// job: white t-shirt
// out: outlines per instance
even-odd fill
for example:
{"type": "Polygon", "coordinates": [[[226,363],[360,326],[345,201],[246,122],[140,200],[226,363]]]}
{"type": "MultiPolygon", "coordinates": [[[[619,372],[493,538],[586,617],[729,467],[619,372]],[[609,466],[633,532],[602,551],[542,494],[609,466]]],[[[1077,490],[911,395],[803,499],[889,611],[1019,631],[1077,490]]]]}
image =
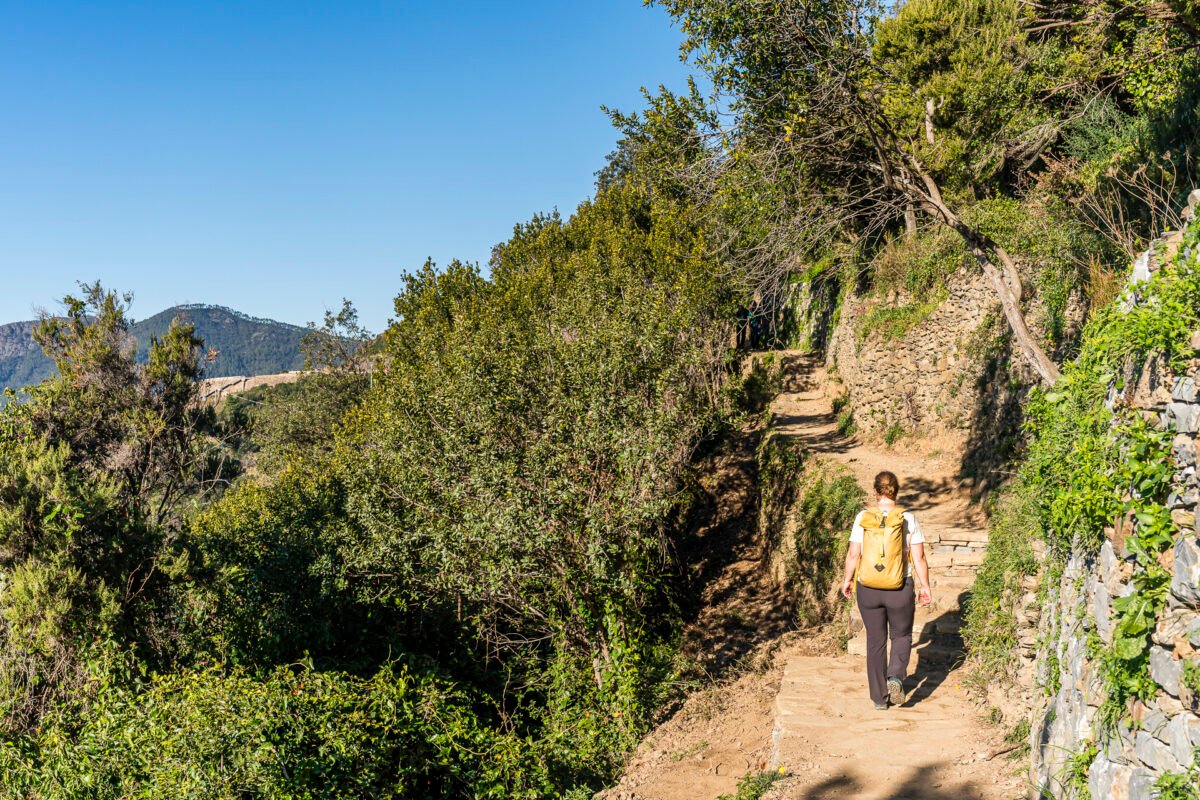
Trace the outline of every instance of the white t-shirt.
{"type": "MultiPolygon", "coordinates": [[[[925,538],[915,517],[912,513],[907,511],[903,514],[909,547],[925,543],[925,538]]],[[[861,522],[865,511],[860,511],[855,518],[849,540],[852,543],[862,543],[864,532],[861,522]]],[[[910,558],[907,562],[907,576],[912,578],[912,563],[910,558]]]]}

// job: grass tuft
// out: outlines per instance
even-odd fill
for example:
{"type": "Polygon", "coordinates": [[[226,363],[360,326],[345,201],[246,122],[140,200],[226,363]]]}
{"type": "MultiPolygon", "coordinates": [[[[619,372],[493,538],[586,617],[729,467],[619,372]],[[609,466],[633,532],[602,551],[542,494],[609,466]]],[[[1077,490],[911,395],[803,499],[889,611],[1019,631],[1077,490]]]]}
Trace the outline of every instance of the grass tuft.
{"type": "Polygon", "coordinates": [[[721,795],[717,800],[760,800],[772,785],[785,777],[785,771],[781,769],[749,773],[739,781],[736,794],[729,794],[721,795]]]}
{"type": "Polygon", "coordinates": [[[849,437],[854,435],[857,431],[857,425],[855,421],[852,409],[846,408],[837,416],[837,430],[842,436],[849,437]]]}

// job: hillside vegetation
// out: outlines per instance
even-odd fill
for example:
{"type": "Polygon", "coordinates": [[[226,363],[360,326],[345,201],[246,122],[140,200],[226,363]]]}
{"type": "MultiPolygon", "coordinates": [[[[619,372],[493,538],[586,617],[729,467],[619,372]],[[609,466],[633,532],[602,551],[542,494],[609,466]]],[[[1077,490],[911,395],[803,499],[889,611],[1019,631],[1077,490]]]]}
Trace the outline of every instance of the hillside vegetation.
{"type": "MultiPolygon", "coordinates": [[[[1129,332],[1137,348],[1175,347],[1176,336],[1125,330],[1103,309],[1113,296],[1111,277],[1176,214],[1193,175],[1198,23],[1191,5],[914,0],[896,7],[849,1],[666,0],[693,62],[717,94],[648,92],[644,110],[611,114],[621,139],[598,176],[595,194],[568,217],[541,215],[517,225],[487,265],[427,263],[404,279],[370,377],[352,348],[316,348],[305,381],[217,411],[196,402],[206,351],[218,342],[191,317],[156,326],[142,354],[129,352],[127,306],[114,291],[89,285],[36,334],[57,372],[0,415],[0,796],[115,798],[586,797],[607,784],[658,713],[699,677],[680,653],[695,461],[761,407],[759,377],[741,378],[735,339],[740,307],[773,339],[797,321],[791,290],[803,284],[834,306],[809,312],[831,321],[845,291],[875,292],[892,309],[860,332],[883,337],[926,309],[956,271],[978,271],[993,289],[1001,334],[1040,385],[1033,416],[1089,459],[1106,446],[1090,433],[1096,379],[1112,359],[1095,341],[1129,332]],[[1067,323],[1069,308],[1093,317],[1085,335],[1067,323]]],[[[1089,496],[1034,502],[1029,494],[1080,482],[1061,470],[1091,468],[1042,433],[1014,491],[1042,532],[1056,548],[1060,516],[1089,510],[1089,496]]],[[[357,330],[350,308],[328,320],[328,345],[357,330]]],[[[999,620],[974,621],[980,642],[999,620]]]]}

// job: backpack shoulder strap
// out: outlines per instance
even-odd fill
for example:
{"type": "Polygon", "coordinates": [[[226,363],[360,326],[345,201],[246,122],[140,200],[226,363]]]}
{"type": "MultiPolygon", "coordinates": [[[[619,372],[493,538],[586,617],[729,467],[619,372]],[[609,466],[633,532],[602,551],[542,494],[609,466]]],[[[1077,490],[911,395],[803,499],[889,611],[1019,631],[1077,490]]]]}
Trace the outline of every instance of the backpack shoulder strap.
{"type": "Polygon", "coordinates": [[[903,507],[897,506],[891,512],[897,514],[901,522],[901,533],[903,544],[903,550],[905,559],[911,561],[912,557],[910,546],[909,538],[911,534],[907,520],[904,516],[908,513],[903,507]]]}

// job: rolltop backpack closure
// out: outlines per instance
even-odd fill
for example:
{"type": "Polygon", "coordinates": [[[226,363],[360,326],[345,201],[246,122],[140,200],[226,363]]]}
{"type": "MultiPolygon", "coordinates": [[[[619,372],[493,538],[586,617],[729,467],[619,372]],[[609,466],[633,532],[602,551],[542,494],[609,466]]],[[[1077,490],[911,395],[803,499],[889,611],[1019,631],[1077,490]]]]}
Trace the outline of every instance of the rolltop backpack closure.
{"type": "Polygon", "coordinates": [[[904,509],[897,507],[887,511],[871,509],[864,512],[860,523],[863,530],[862,552],[858,569],[858,580],[864,587],[893,590],[903,587],[907,576],[908,550],[906,545],[904,509]]]}

